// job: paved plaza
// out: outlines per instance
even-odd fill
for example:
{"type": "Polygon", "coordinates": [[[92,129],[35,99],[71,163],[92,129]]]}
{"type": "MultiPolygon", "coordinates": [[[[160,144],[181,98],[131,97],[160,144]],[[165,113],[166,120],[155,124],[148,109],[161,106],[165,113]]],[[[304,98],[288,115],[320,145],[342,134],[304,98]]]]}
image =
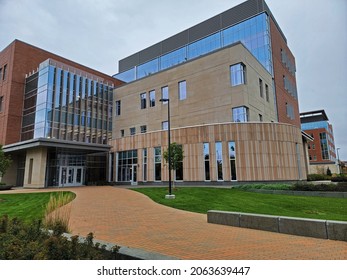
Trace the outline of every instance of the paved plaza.
{"type": "MultiPolygon", "coordinates": [[[[140,249],[180,259],[201,260],[233,259],[238,260],[311,260],[322,259],[326,260],[347,259],[347,242],[320,239],[288,235],[263,231],[212,224],[207,224],[207,215],[178,210],[157,204],[144,195],[125,188],[104,186],[100,187],[83,187],[67,189],[76,193],[76,198],[72,203],[70,226],[73,234],[85,236],[92,231],[96,239],[105,241],[132,248],[140,249]]],[[[17,192],[27,192],[30,190],[20,190],[17,192]]],[[[50,189],[42,191],[53,191],[50,189]]]]}

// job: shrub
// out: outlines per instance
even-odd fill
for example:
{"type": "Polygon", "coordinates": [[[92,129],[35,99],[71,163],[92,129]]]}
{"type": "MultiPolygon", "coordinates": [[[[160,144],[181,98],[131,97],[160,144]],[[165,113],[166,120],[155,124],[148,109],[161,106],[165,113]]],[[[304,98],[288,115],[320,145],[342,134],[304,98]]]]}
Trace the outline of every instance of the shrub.
{"type": "Polygon", "coordinates": [[[291,187],[291,185],[287,184],[283,184],[277,183],[279,184],[250,184],[242,185],[235,187],[244,190],[255,189],[272,190],[289,190],[291,187]]]}
{"type": "Polygon", "coordinates": [[[329,192],[343,192],[347,191],[347,183],[329,184],[321,184],[303,183],[297,183],[293,185],[292,190],[299,191],[310,191],[329,192]]]}
{"type": "Polygon", "coordinates": [[[343,176],[339,175],[341,176],[334,177],[330,180],[333,182],[347,182],[347,176],[343,176]]]}
{"type": "Polygon", "coordinates": [[[324,174],[310,174],[307,176],[307,180],[310,181],[315,181],[330,180],[331,178],[332,177],[324,174]]]}
{"type": "Polygon", "coordinates": [[[93,234],[90,232],[84,242],[80,242],[78,236],[73,236],[70,240],[60,234],[52,234],[47,230],[43,230],[41,221],[36,221],[30,224],[26,224],[15,218],[10,221],[7,216],[3,216],[0,220],[0,259],[3,260],[84,260],[82,259],[99,260],[118,259],[119,257],[118,253],[119,247],[117,246],[113,247],[111,251],[106,250],[106,246],[100,246],[100,244],[94,244],[93,239],[93,234]]]}

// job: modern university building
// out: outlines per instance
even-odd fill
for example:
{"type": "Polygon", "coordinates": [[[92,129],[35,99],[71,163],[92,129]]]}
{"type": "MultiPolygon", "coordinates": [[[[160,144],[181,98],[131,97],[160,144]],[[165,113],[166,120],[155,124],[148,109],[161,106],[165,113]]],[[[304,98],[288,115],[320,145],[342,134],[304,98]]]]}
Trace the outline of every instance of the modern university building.
{"type": "Polygon", "coordinates": [[[168,169],[162,154],[168,147],[168,130],[171,134],[171,141],[183,146],[184,154],[183,160],[173,175],[173,179],[184,184],[231,184],[255,181],[294,181],[306,179],[308,170],[307,142],[313,139],[301,130],[296,83],[295,59],[289,48],[285,37],[265,1],[261,0],[249,0],[229,10],[119,61],[119,73],[111,77],[16,40],[0,53],[0,67],[5,78],[0,81],[0,141],[6,153],[11,154],[14,162],[4,179],[8,183],[30,187],[73,186],[106,181],[118,184],[160,184],[168,181],[168,169]],[[31,49],[31,55],[27,52],[19,49],[31,49]]]}

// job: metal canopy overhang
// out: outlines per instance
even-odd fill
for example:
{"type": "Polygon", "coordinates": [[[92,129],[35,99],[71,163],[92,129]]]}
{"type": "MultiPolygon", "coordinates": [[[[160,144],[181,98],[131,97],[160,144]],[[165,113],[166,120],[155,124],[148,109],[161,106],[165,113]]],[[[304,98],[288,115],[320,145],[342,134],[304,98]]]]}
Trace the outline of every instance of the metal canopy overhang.
{"type": "Polygon", "coordinates": [[[106,145],[91,143],[86,143],[74,141],[59,140],[55,139],[40,138],[38,139],[34,139],[3,146],[3,151],[6,153],[13,152],[17,152],[33,148],[40,147],[47,147],[67,149],[82,150],[87,151],[92,153],[95,152],[106,152],[110,151],[111,147],[110,145],[106,145]]]}

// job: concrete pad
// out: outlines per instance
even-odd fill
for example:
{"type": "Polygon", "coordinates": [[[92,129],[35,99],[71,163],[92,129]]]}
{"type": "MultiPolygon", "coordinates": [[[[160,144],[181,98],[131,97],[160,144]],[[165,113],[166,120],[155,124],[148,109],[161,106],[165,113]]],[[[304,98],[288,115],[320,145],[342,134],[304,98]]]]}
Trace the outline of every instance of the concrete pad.
{"type": "Polygon", "coordinates": [[[301,218],[279,217],[279,231],[280,233],[296,235],[303,236],[327,239],[326,221],[324,220],[305,219],[301,218]]]}

